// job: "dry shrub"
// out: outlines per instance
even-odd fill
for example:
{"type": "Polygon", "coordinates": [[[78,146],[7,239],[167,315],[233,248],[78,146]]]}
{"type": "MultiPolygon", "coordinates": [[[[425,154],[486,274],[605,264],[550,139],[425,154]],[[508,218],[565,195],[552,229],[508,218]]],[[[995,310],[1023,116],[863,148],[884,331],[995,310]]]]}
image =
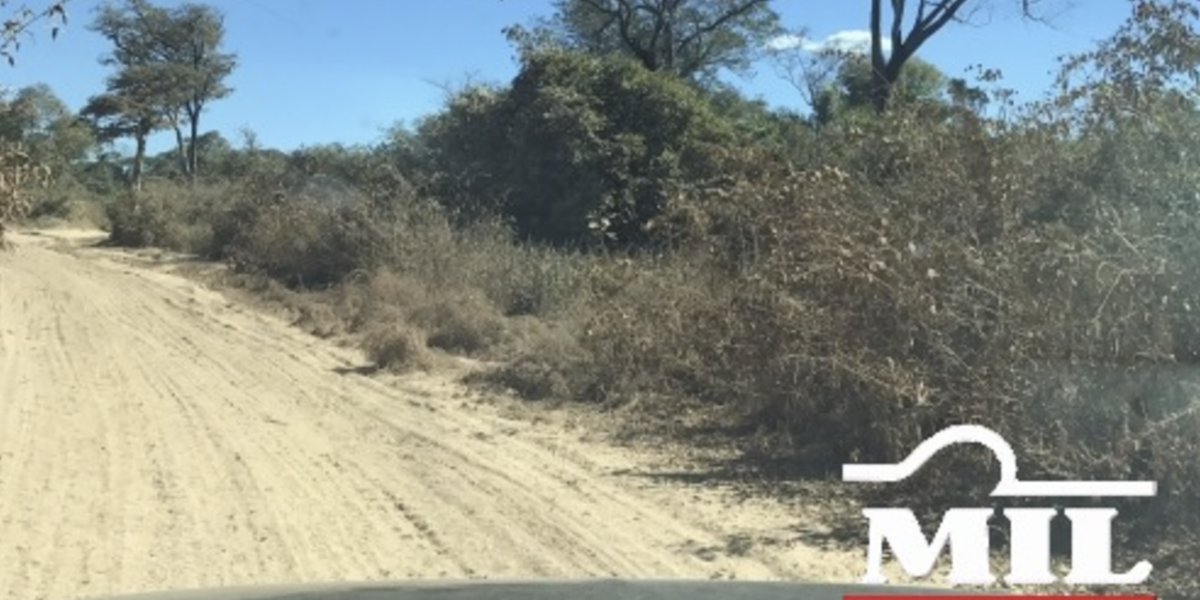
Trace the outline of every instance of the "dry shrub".
{"type": "MultiPolygon", "coordinates": [[[[1068,221],[1030,218],[1045,202],[1051,181],[1042,168],[1074,166],[1059,157],[1063,147],[1043,131],[1021,133],[969,119],[933,122],[899,108],[882,120],[828,135],[827,166],[804,169],[773,163],[759,154],[733,155],[726,179],[680,195],[657,225],[679,252],[670,260],[613,262],[596,281],[602,302],[584,341],[612,394],[648,391],[683,394],[738,406],[749,423],[779,432],[783,447],[822,447],[807,457],[825,457],[830,472],[847,460],[892,462],[903,458],[922,440],[951,423],[984,423],[1012,439],[1029,473],[1058,477],[1124,477],[1135,459],[1133,436],[1118,426],[1130,417],[1133,392],[1159,393],[1161,386],[1108,387],[1082,404],[1066,405],[1038,380],[1071,364],[1101,365],[1102,369],[1167,361],[1187,338],[1189,316],[1162,307],[1194,297],[1177,289],[1191,279],[1178,251],[1168,252],[1146,216],[1104,197],[1076,210],[1089,225],[1081,230],[1068,221]]],[[[916,502],[978,501],[994,484],[995,464],[965,452],[914,484],[887,490],[916,502]]],[[[1170,407],[1164,397],[1152,418],[1175,414],[1194,397],[1178,392],[1170,407]]],[[[1060,169],[1059,180],[1084,175],[1060,169]]]]}
{"type": "Polygon", "coordinates": [[[294,199],[277,196],[270,199],[258,199],[264,205],[254,212],[245,225],[237,231],[232,240],[222,251],[239,270],[263,273],[292,285],[321,287],[335,284],[361,265],[351,220],[355,217],[351,209],[324,206],[304,198],[294,199]]]}
{"type": "Polygon", "coordinates": [[[290,289],[277,281],[261,275],[239,273],[223,270],[218,276],[206,275],[211,283],[250,293],[244,299],[269,311],[278,313],[294,325],[317,337],[333,338],[347,334],[347,321],[337,312],[335,303],[336,295],[332,294],[307,293],[290,289]]]}
{"type": "Polygon", "coordinates": [[[1200,529],[1200,508],[1196,505],[1200,494],[1200,463],[1195,458],[1200,447],[1200,410],[1197,406],[1149,429],[1135,450],[1145,464],[1139,475],[1158,482],[1158,495],[1154,502],[1126,502],[1121,508],[1121,519],[1124,523],[1121,540],[1131,540],[1139,555],[1151,561],[1156,566],[1155,583],[1161,588],[1154,590],[1163,598],[1200,598],[1200,580],[1195,577],[1200,560],[1196,552],[1196,536],[1200,529]]]}
{"type": "Polygon", "coordinates": [[[588,266],[592,259],[583,253],[517,243],[508,224],[495,219],[480,219],[454,232],[453,246],[445,250],[454,259],[449,266],[461,282],[466,282],[478,289],[506,316],[532,315],[552,319],[560,317],[574,308],[582,295],[588,266]]]}
{"type": "Polygon", "coordinates": [[[201,184],[190,186],[169,182],[149,181],[140,192],[129,191],[111,200],[105,207],[110,243],[127,247],[156,247],[192,253],[204,253],[212,243],[214,219],[228,206],[231,188],[223,184],[201,184]]]}
{"type": "Polygon", "coordinates": [[[31,208],[24,217],[36,227],[43,228],[69,227],[92,228],[108,227],[103,202],[104,195],[88,188],[73,177],[58,177],[42,188],[31,193],[31,208]]]}
{"type": "Polygon", "coordinates": [[[332,306],[319,300],[314,300],[299,307],[299,314],[294,324],[321,338],[332,338],[346,333],[345,324],[332,306]]]}
{"type": "MultiPolygon", "coordinates": [[[[596,278],[600,304],[584,342],[610,395],[656,392],[734,404],[752,428],[777,431],[774,456],[806,448],[802,455],[832,473],[842,462],[896,462],[934,432],[955,423],[985,424],[1013,441],[1027,478],[1153,479],[1168,483],[1158,498],[1122,504],[1129,521],[1118,533],[1129,543],[1181,548],[1192,533],[1168,534],[1166,525],[1195,532],[1200,479],[1195,466],[1197,380],[1160,371],[1195,353],[1197,283],[1192,216],[1154,203],[1186,179],[1126,183],[1126,189],[1098,177],[1092,147],[1067,144],[1045,129],[1018,131],[969,119],[930,122],[899,107],[881,120],[827,135],[827,164],[807,169],[773,163],[759,154],[732,155],[726,179],[681,194],[656,225],[678,253],[668,260],[612,262],[596,278]],[[1077,198],[1063,205],[1054,192],[1073,188],[1077,198]],[[1049,217],[1044,210],[1049,199],[1060,204],[1049,217]]],[[[997,467],[987,452],[954,452],[903,485],[869,489],[869,500],[914,506],[932,518],[950,505],[979,503],[996,483],[997,467]]]]}
{"type": "Polygon", "coordinates": [[[627,395],[640,391],[650,391],[703,394],[715,400],[730,391],[719,385],[710,386],[709,375],[720,378],[721,366],[706,361],[703,339],[707,339],[709,347],[719,347],[733,341],[728,329],[714,328],[710,317],[728,308],[729,289],[714,283],[702,265],[680,258],[661,262],[618,260],[598,265],[591,276],[597,309],[584,326],[582,344],[593,358],[602,383],[599,392],[606,397],[627,395]]]}
{"type": "Polygon", "coordinates": [[[409,317],[411,323],[427,332],[428,346],[453,353],[479,357],[507,341],[508,334],[504,321],[495,308],[477,295],[467,294],[441,294],[436,300],[415,308],[409,317]]]}
{"type": "Polygon", "coordinates": [[[378,323],[402,323],[423,333],[428,347],[458,354],[485,357],[509,341],[510,335],[506,321],[496,308],[477,293],[470,293],[457,288],[432,288],[419,280],[400,275],[387,269],[379,269],[365,277],[352,279],[338,289],[332,302],[349,332],[354,333],[368,332],[378,323]]]}
{"type": "Polygon", "coordinates": [[[580,345],[578,336],[562,326],[541,326],[530,328],[531,330],[522,341],[523,346],[516,358],[495,369],[480,372],[468,378],[468,383],[500,388],[516,394],[520,398],[536,401],[596,400],[599,390],[597,373],[592,364],[590,354],[580,345]]]}
{"type": "Polygon", "coordinates": [[[225,209],[212,216],[212,242],[205,252],[209,257],[228,260],[241,271],[263,273],[295,287],[322,288],[335,286],[351,275],[384,267],[400,271],[407,265],[420,263],[445,246],[450,235],[447,221],[434,204],[418,199],[402,179],[380,189],[374,185],[355,187],[352,183],[303,174],[268,172],[251,174],[232,187],[233,199],[225,209]]]}
{"type": "Polygon", "coordinates": [[[393,321],[373,324],[363,337],[362,346],[368,357],[377,367],[397,371],[408,371],[427,368],[432,364],[423,335],[405,323],[393,321]]]}
{"type": "Polygon", "coordinates": [[[28,192],[31,187],[48,185],[51,175],[48,167],[35,164],[22,144],[5,143],[0,149],[0,249],[7,245],[4,238],[6,225],[14,223],[24,218],[32,208],[28,192]]]}
{"type": "Polygon", "coordinates": [[[553,399],[561,400],[572,399],[573,391],[564,374],[564,369],[557,357],[537,356],[526,354],[507,364],[474,380],[494,385],[514,393],[519,397],[527,400],[538,401],[553,399]]]}
{"type": "Polygon", "coordinates": [[[872,131],[848,131],[833,143],[862,149],[838,166],[799,171],[756,154],[731,157],[727,180],[683,195],[663,220],[685,224],[671,232],[679,249],[707,259],[674,260],[628,278],[596,318],[588,344],[610,380],[634,387],[686,392],[741,405],[750,418],[788,432],[801,443],[828,441],[830,457],[892,461],[902,457],[923,438],[951,422],[984,421],[1003,430],[1011,407],[1012,367],[1034,350],[1020,335],[1022,324],[1003,318],[1017,311],[1012,296],[1028,240],[1015,218],[1016,186],[1005,180],[995,143],[977,130],[946,123],[941,130],[900,109],[872,131]]]}
{"type": "Polygon", "coordinates": [[[356,274],[386,269],[429,290],[478,290],[505,315],[535,314],[550,315],[570,306],[579,289],[585,258],[569,253],[524,246],[515,242],[510,226],[500,220],[480,218],[461,228],[453,229],[442,208],[415,196],[407,187],[386,198],[367,197],[347,188],[334,203],[270,185],[269,181],[243,186],[239,200],[218,219],[212,256],[228,258],[242,270],[264,273],[294,286],[318,287],[335,285],[356,274]]]}
{"type": "Polygon", "coordinates": [[[368,275],[349,279],[338,289],[336,303],[338,313],[342,315],[351,333],[362,332],[375,323],[406,320],[408,313],[429,301],[429,290],[418,281],[400,276],[390,270],[380,268],[368,275]]]}

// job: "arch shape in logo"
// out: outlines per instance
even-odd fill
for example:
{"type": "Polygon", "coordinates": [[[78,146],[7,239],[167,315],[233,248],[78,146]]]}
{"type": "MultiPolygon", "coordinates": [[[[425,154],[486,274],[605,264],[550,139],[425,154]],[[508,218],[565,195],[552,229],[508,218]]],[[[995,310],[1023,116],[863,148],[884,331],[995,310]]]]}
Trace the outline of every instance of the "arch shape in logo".
{"type": "Polygon", "coordinates": [[[958,425],[949,427],[922,442],[901,462],[893,464],[843,464],[843,481],[888,483],[903,481],[912,475],[936,454],[951,445],[972,443],[986,446],[1000,463],[1001,471],[1000,480],[989,496],[996,497],[1147,497],[1156,495],[1156,481],[1022,481],[1018,479],[1016,455],[1010,444],[994,430],[978,425],[958,425]]]}

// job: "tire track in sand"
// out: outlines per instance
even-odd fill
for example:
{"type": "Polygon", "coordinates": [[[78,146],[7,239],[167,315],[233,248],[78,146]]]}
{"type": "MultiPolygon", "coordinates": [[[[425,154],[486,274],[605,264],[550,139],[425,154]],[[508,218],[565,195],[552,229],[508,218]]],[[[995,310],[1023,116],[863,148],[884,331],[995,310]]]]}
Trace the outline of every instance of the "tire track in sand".
{"type": "Polygon", "coordinates": [[[721,545],[718,535],[654,505],[631,489],[536,442],[505,433],[503,421],[463,409],[451,398],[425,398],[367,377],[336,374],[347,362],[346,352],[308,337],[273,319],[241,310],[218,295],[182,279],[109,260],[100,252],[59,253],[22,236],[16,252],[0,254],[0,599],[65,598],[206,586],[437,577],[578,577],[582,576],[775,578],[794,575],[778,565],[743,557],[699,557],[689,548],[721,545]]]}

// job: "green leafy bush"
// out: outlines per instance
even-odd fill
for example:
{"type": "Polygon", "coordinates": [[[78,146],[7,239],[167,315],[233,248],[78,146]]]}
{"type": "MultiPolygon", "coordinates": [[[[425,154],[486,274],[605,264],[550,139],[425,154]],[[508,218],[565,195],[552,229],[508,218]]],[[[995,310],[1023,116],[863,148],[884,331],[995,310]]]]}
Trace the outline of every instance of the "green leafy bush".
{"type": "Polygon", "coordinates": [[[508,89],[475,87],[456,96],[446,111],[424,123],[420,132],[437,177],[433,189],[456,212],[468,215],[491,211],[510,216],[520,237],[562,244],[580,244],[599,234],[631,244],[641,239],[641,225],[657,214],[675,184],[710,173],[712,150],[733,140],[731,127],[716,116],[705,96],[686,82],[621,59],[605,59],[572,52],[550,50],[527,55],[521,71],[508,89]]]}

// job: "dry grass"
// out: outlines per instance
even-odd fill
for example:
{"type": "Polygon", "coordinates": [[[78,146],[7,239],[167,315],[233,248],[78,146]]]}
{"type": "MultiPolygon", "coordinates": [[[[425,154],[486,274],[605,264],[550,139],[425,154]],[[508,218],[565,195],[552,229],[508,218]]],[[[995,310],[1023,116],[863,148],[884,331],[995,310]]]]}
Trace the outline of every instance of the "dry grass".
{"type": "Polygon", "coordinates": [[[522,399],[555,403],[570,400],[592,401],[599,397],[599,381],[589,353],[581,346],[576,335],[561,326],[529,326],[516,348],[515,357],[505,361],[498,368],[474,374],[467,382],[514,393],[522,399]]]}
{"type": "Polygon", "coordinates": [[[51,174],[49,168],[34,162],[24,145],[17,143],[4,143],[0,148],[0,251],[8,246],[4,236],[6,225],[12,225],[25,218],[33,207],[29,193],[31,188],[46,186],[50,180],[51,174]]]}
{"type": "Polygon", "coordinates": [[[432,363],[423,334],[401,322],[385,322],[372,325],[366,332],[361,345],[369,359],[380,368],[401,372],[417,369],[427,369],[432,363]]]}

